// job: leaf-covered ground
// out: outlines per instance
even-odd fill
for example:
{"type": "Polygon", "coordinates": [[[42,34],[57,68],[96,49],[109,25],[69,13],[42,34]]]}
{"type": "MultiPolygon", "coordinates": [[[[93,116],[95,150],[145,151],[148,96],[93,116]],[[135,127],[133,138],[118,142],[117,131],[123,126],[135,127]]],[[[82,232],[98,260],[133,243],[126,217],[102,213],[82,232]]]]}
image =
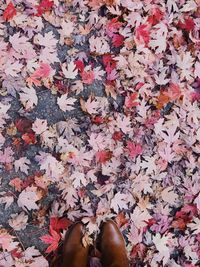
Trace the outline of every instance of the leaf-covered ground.
{"type": "MultiPolygon", "coordinates": [[[[48,267],[47,257],[56,255],[67,229],[73,221],[82,220],[86,227],[86,231],[83,242],[93,243],[97,235],[100,223],[107,218],[115,219],[125,237],[131,266],[147,266],[192,267],[200,265],[200,159],[200,111],[199,107],[200,93],[200,0],[194,0],[73,0],[69,1],[49,0],[2,0],[0,7],[0,166],[1,189],[0,194],[0,267],[48,267]]],[[[91,267],[99,266],[97,258],[91,258],[91,267]]]]}

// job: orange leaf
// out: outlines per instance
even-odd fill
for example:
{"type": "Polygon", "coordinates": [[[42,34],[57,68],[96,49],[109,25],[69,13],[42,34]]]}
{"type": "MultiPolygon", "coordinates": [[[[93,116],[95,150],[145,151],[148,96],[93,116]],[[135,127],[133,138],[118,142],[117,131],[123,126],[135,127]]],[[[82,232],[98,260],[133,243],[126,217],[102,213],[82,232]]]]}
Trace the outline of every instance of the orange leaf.
{"type": "Polygon", "coordinates": [[[168,95],[165,94],[167,93],[161,92],[158,98],[158,100],[156,106],[157,109],[162,109],[164,105],[168,103],[170,99],[168,95]]]}

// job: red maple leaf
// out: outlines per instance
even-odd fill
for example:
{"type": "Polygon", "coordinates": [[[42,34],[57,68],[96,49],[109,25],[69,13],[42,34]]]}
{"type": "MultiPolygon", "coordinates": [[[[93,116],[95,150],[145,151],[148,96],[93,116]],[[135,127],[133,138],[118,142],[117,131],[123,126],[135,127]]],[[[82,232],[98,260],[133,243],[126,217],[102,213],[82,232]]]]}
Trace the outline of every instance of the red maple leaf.
{"type": "Polygon", "coordinates": [[[75,63],[77,69],[81,72],[83,72],[83,71],[85,67],[84,62],[80,60],[77,60],[73,63],[75,63]]]}
{"type": "Polygon", "coordinates": [[[158,8],[153,8],[152,13],[153,14],[149,16],[148,21],[150,24],[155,25],[163,18],[164,13],[158,8]]]}
{"type": "Polygon", "coordinates": [[[121,141],[123,137],[123,133],[118,131],[114,132],[114,133],[112,137],[115,141],[121,141]]]}
{"type": "Polygon", "coordinates": [[[18,249],[13,249],[11,252],[12,257],[14,258],[18,258],[18,259],[22,258],[23,255],[22,252],[18,251],[18,249]]]}
{"type": "Polygon", "coordinates": [[[59,234],[54,230],[50,227],[50,235],[45,235],[39,238],[46,244],[50,244],[46,250],[45,252],[48,253],[52,253],[50,252],[55,251],[58,247],[61,236],[60,238],[60,234],[59,234]]]}
{"type": "Polygon", "coordinates": [[[96,158],[96,161],[100,163],[104,163],[111,159],[112,155],[112,152],[108,150],[101,150],[103,151],[99,151],[95,154],[96,158]]]}
{"type": "Polygon", "coordinates": [[[193,20],[194,19],[187,17],[189,18],[185,18],[184,22],[179,21],[178,24],[178,26],[182,29],[186,30],[187,31],[193,30],[195,26],[195,24],[193,20]]]}
{"type": "Polygon", "coordinates": [[[31,132],[28,132],[22,135],[22,138],[25,143],[26,144],[30,145],[31,144],[36,144],[37,142],[35,134],[32,130],[31,132]]]}
{"type": "Polygon", "coordinates": [[[104,118],[100,116],[94,116],[96,117],[92,118],[92,122],[98,125],[104,123],[104,118]]]}
{"type": "Polygon", "coordinates": [[[12,2],[10,2],[4,11],[3,16],[4,20],[8,21],[12,19],[17,13],[16,9],[15,8],[15,7],[12,2]]]}
{"type": "Polygon", "coordinates": [[[32,123],[29,119],[25,118],[20,118],[15,121],[15,125],[17,129],[20,133],[25,133],[30,131],[32,127],[32,123]]]}
{"type": "Polygon", "coordinates": [[[50,220],[50,228],[51,228],[57,232],[61,232],[59,231],[62,230],[66,229],[71,225],[71,221],[66,218],[62,218],[60,219],[57,217],[52,217],[50,220]]]}
{"type": "Polygon", "coordinates": [[[51,10],[54,4],[54,2],[50,0],[42,0],[40,4],[36,6],[37,10],[37,12],[36,16],[42,16],[43,13],[47,11],[51,10]]]}
{"type": "Polygon", "coordinates": [[[112,43],[114,47],[121,47],[119,46],[123,45],[124,40],[124,36],[123,36],[119,34],[114,34],[112,38],[112,43]]]}

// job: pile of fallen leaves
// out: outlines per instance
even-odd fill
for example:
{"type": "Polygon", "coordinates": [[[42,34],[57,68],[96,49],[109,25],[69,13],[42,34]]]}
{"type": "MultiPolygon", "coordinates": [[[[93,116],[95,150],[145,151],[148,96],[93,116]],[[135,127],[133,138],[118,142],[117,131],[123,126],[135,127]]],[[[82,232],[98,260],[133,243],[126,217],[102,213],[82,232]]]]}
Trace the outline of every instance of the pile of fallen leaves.
{"type": "MultiPolygon", "coordinates": [[[[0,202],[7,210],[14,206],[19,208],[17,213],[12,213],[0,230],[0,266],[35,267],[48,266],[45,252],[30,243],[28,248],[17,236],[20,231],[26,233],[26,229],[32,224],[50,233],[43,234],[41,230],[40,240],[47,244],[46,253],[55,253],[61,243],[68,228],[74,221],[83,220],[89,237],[86,242],[91,242],[98,232],[98,226],[105,218],[115,218],[125,237],[131,265],[148,266],[193,267],[200,264],[200,174],[199,170],[200,138],[200,112],[199,108],[200,92],[200,0],[112,0],[73,0],[69,1],[47,0],[2,0],[0,8],[0,77],[1,81],[0,94],[0,172],[6,174],[1,182],[0,202]],[[63,114],[63,119],[53,123],[41,115],[30,120],[29,114],[33,114],[38,105],[39,94],[44,91],[50,91],[56,100],[55,105],[63,114]],[[57,196],[51,203],[45,204],[45,200],[51,193],[52,188],[57,191],[57,196]],[[15,117],[9,114],[15,107],[15,117]],[[38,151],[33,157],[29,150],[38,151]],[[59,51],[65,51],[61,58],[59,51]],[[17,101],[19,108],[14,105],[17,101]]],[[[48,98],[42,105],[48,105],[48,98]]]]}

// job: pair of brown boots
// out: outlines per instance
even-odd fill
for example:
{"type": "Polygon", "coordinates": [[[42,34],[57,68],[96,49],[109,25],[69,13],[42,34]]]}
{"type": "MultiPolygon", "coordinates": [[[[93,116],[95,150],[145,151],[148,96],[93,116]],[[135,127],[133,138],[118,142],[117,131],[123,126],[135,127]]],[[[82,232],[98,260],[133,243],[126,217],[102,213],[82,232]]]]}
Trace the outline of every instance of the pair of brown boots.
{"type": "MultiPolygon", "coordinates": [[[[128,267],[128,260],[125,246],[125,242],[121,233],[114,221],[108,220],[102,224],[98,242],[98,247],[101,253],[101,261],[103,267],[128,267]]],[[[54,263],[50,266],[54,267],[87,267],[88,265],[89,245],[83,246],[82,242],[83,232],[83,223],[75,223],[71,228],[66,235],[64,243],[61,262],[58,265],[54,263]]]]}

